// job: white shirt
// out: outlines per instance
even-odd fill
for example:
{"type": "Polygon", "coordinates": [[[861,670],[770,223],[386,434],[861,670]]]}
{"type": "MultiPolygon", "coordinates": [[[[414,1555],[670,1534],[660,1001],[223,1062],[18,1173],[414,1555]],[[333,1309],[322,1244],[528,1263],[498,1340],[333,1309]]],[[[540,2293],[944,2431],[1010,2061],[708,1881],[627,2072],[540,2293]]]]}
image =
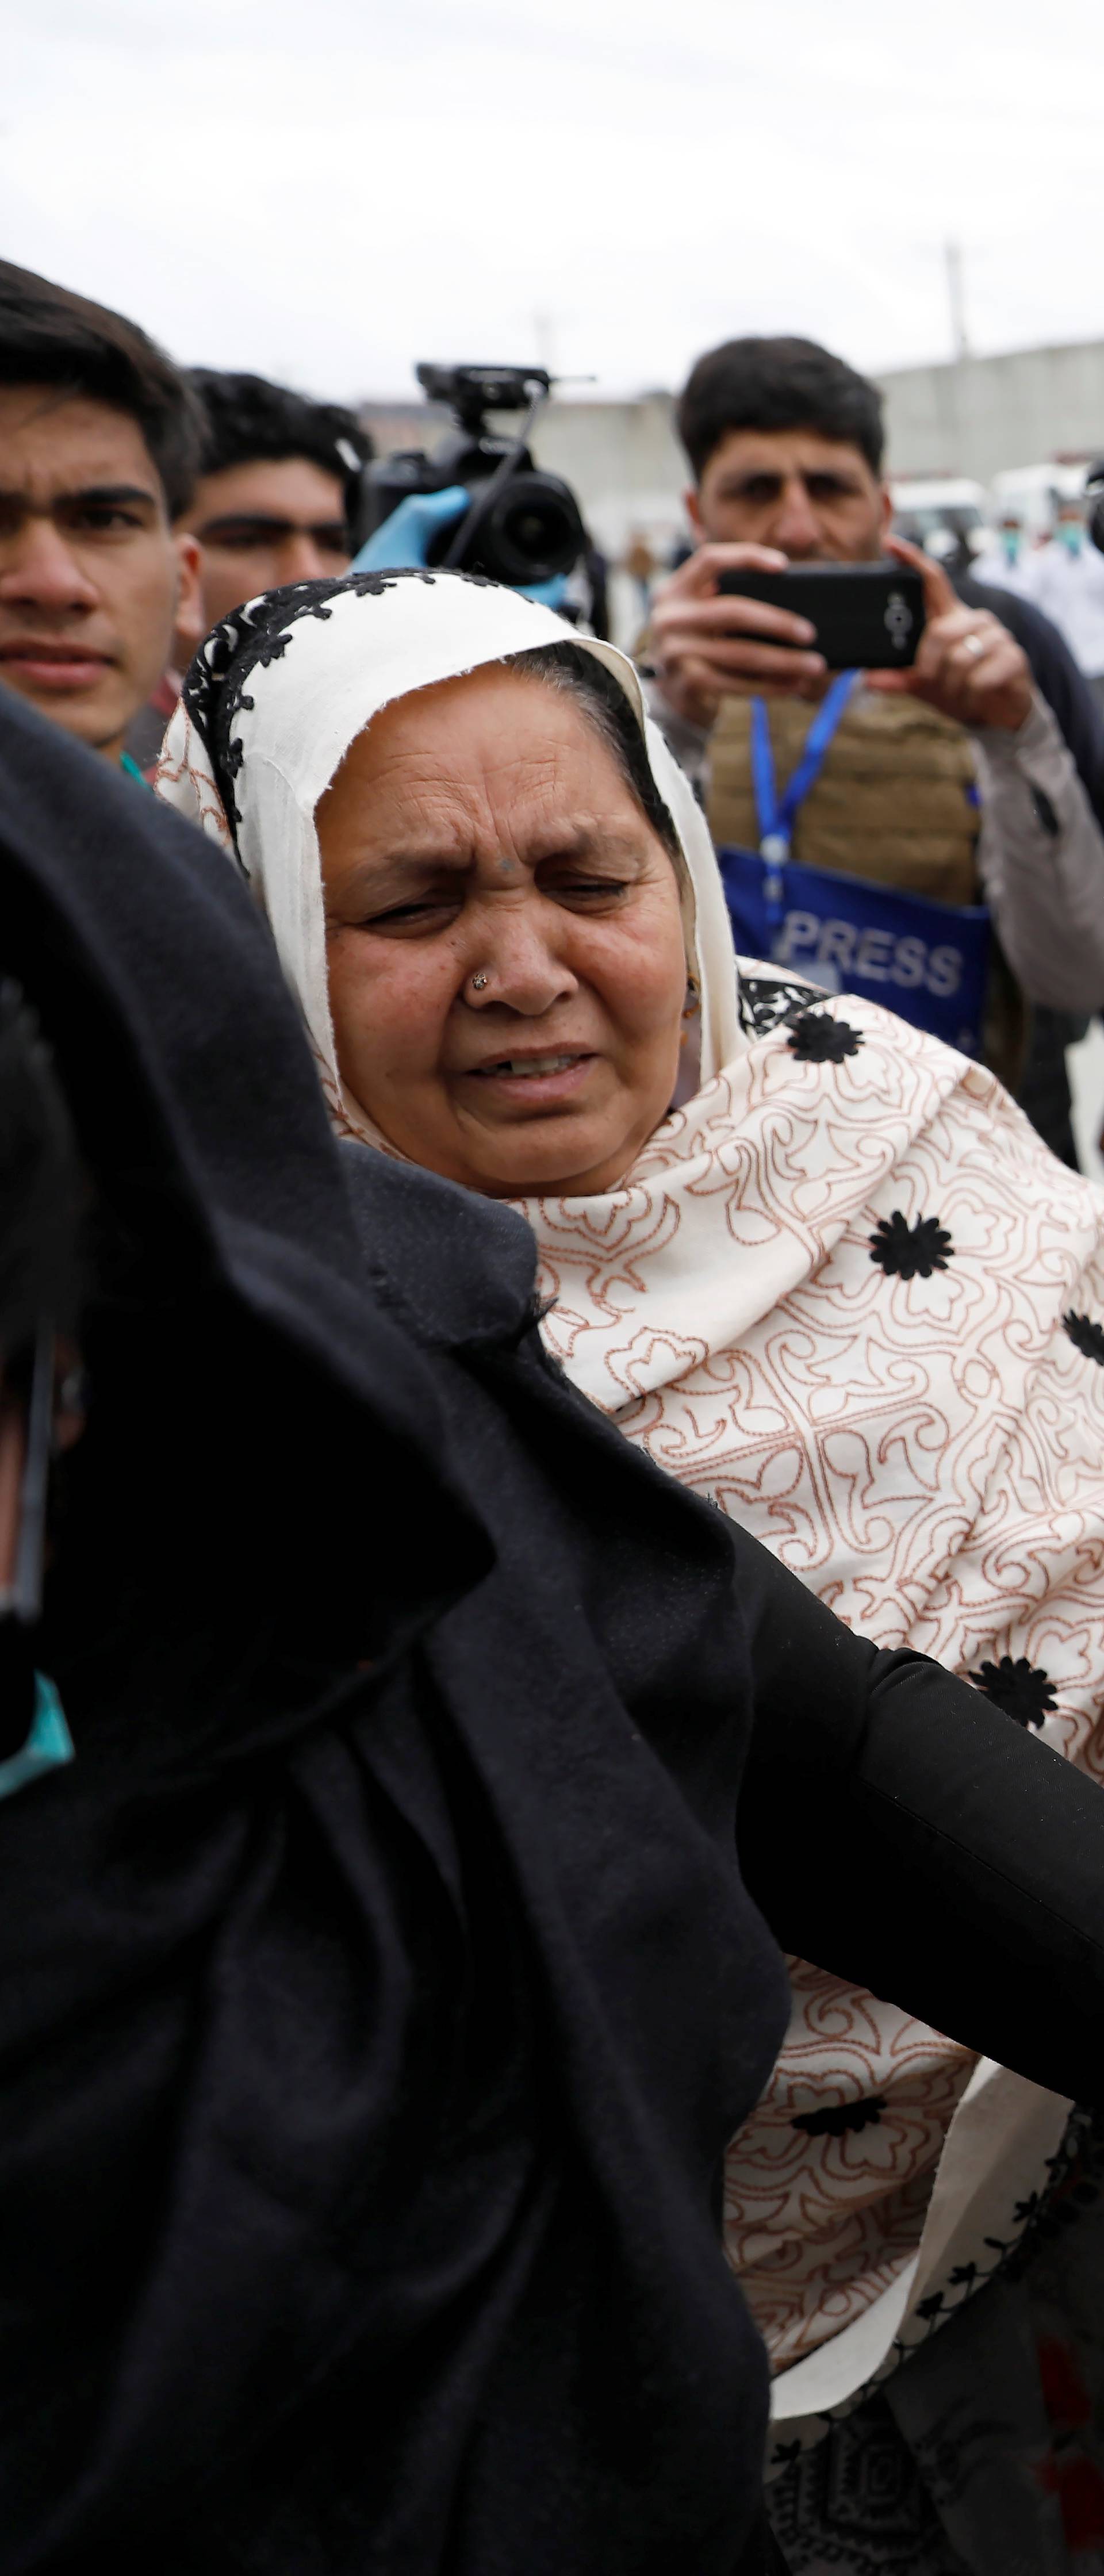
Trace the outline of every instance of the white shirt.
{"type": "Polygon", "coordinates": [[[1023,548],[1015,559],[1007,556],[1002,548],[996,547],[975,558],[968,567],[970,578],[988,586],[1002,588],[1022,596],[1032,596],[1031,554],[1023,548]]]}
{"type": "Polygon", "coordinates": [[[1027,595],[1049,617],[1062,634],[1081,670],[1091,677],[1104,673],[1104,557],[1088,539],[1075,554],[1057,537],[1028,558],[1031,578],[1026,586],[1027,595]]]}

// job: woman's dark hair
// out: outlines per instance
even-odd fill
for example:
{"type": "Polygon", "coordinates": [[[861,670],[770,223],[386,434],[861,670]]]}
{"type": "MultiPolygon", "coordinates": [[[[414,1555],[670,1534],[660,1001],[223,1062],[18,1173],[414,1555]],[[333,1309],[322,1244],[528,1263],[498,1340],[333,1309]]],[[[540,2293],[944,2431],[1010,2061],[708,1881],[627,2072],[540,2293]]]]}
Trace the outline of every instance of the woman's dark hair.
{"type": "Polygon", "coordinates": [[[189,501],[198,465],[202,425],[198,407],[182,373],[143,330],[113,311],[8,262],[0,261],[0,384],[40,384],[101,401],[135,419],[162,484],[169,517],[176,518],[189,501]]]}
{"type": "Polygon", "coordinates": [[[340,406],[322,403],[251,373],[196,368],[189,371],[189,382],[201,408],[205,426],[199,471],[205,474],[261,459],[280,461],[293,457],[305,457],[341,482],[348,512],[355,497],[361,468],[374,455],[373,441],[352,412],[340,406]]]}
{"type": "Polygon", "coordinates": [[[732,431],[810,428],[823,437],[856,446],[876,475],[880,474],[884,449],[882,399],[877,387],[820,345],[798,337],[747,337],[725,343],[697,360],[675,410],[678,432],[698,482],[720,442],[732,431]]]}
{"type": "Polygon", "coordinates": [[[640,727],[624,690],[612,672],[581,644],[569,642],[538,648],[504,657],[504,666],[539,679],[574,698],[611,753],[634,798],[681,875],[685,863],[675,823],[656,786],[640,727]]]}

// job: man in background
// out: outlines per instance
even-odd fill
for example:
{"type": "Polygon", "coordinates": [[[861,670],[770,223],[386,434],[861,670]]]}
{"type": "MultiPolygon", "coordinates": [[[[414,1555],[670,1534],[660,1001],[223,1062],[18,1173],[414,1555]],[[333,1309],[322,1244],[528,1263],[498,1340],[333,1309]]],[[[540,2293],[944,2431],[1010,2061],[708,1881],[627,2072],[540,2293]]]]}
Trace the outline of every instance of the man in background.
{"type": "MultiPolygon", "coordinates": [[[[942,905],[970,908],[985,900],[1015,976],[996,950],[986,1017],[985,1057],[1015,1090],[1028,1064],[1030,1001],[1064,1010],[1094,1009],[1104,994],[1104,838],[1068,744],[1035,679],[1045,645],[1036,634],[1029,657],[988,595],[960,601],[940,568],[912,555],[925,574],[928,622],[915,671],[871,675],[853,692],[792,824],[792,859],[942,905]]],[[[737,340],[707,354],[693,369],[676,414],[695,480],[686,500],[698,547],[653,600],[649,644],[652,712],[701,788],[716,842],[757,850],[761,839],[752,753],[752,700],[764,700],[780,785],[795,775],[828,680],[812,629],[779,608],[716,593],[720,572],[806,561],[874,562],[890,544],[891,500],[882,476],[884,438],[879,391],[836,356],[808,341],[778,338],[737,340]]],[[[1067,1112],[1047,1140],[1073,1160],[1067,1112]]],[[[896,1006],[890,984],[879,997],[896,1006]]]]}
{"type": "Polygon", "coordinates": [[[316,402],[252,374],[196,368],[187,377],[202,422],[199,472],[177,526],[199,549],[200,589],[197,622],[177,634],[172,659],[128,733],[127,750],[142,769],[151,773],[180,691],[182,673],[199,641],[219,620],[251,597],[297,581],[339,575],[348,569],[361,468],[372,452],[372,441],[347,409],[316,402]]]}
{"type": "Polygon", "coordinates": [[[974,558],[969,568],[974,580],[1006,591],[1026,594],[1031,551],[1027,544],[1023,525],[1017,513],[1006,510],[991,533],[987,549],[974,558]]]}
{"type": "Polygon", "coordinates": [[[204,430],[199,476],[179,524],[199,545],[205,631],[246,600],[262,592],[304,580],[339,576],[348,568],[353,546],[353,520],[362,470],[372,453],[372,441],[348,409],[315,401],[255,375],[194,368],[188,379],[203,414],[204,430]]]}
{"type": "Polygon", "coordinates": [[[1104,707],[1104,558],[1087,535],[1084,501],[1076,497],[1060,500],[1050,540],[1030,556],[1024,585],[1027,595],[1060,631],[1099,702],[1104,707]]]}
{"type": "Polygon", "coordinates": [[[176,631],[199,636],[198,545],[192,535],[174,526],[186,509],[199,456],[201,424],[195,400],[178,370],[137,324],[7,262],[0,262],[0,681],[109,761],[135,768],[125,749],[128,727],[164,671],[176,631]]]}

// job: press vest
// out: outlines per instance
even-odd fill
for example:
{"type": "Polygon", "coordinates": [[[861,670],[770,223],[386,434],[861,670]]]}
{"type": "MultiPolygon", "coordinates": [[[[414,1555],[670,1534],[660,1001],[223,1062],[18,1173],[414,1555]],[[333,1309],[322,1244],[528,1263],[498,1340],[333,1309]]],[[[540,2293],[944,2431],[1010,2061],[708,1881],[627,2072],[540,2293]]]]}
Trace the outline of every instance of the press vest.
{"type": "MultiPolygon", "coordinates": [[[[964,728],[917,701],[858,690],[839,721],[819,776],[797,812],[791,848],[792,859],[951,904],[972,905],[982,900],[976,853],[981,821],[971,743],[964,728]]],[[[750,701],[723,699],[711,736],[707,813],[716,844],[758,847],[757,812],[752,780],[750,701]]],[[[1028,1008],[993,933],[984,1032],[984,1060],[1013,1093],[1022,1077],[1029,1032],[1028,1008]]],[[[781,699],[766,701],[779,787],[783,791],[800,758],[816,708],[808,702],[781,699]]]]}
{"type": "MultiPolygon", "coordinates": [[[[823,769],[798,811],[791,847],[794,860],[896,887],[938,901],[969,906],[981,900],[975,856],[980,822],[971,745],[965,729],[914,699],[882,697],[860,690],[848,705],[828,749],[823,769]]],[[[747,700],[724,699],[711,737],[708,817],[715,842],[754,848],[759,843],[750,754],[750,708],[747,700]]],[[[768,702],[769,723],[780,789],[796,768],[815,709],[807,703],[779,698],[768,702]]]]}

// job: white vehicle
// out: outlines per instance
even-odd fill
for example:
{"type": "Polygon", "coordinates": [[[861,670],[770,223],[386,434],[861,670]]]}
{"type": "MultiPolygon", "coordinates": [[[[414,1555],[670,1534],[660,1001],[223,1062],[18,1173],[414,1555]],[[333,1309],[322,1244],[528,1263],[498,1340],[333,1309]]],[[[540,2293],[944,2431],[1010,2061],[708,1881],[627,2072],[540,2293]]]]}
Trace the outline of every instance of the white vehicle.
{"type": "Polygon", "coordinates": [[[963,477],[932,477],[909,479],[889,478],[896,532],[944,562],[957,558],[963,568],[972,557],[982,552],[988,543],[987,516],[988,497],[982,484],[963,477]]]}

